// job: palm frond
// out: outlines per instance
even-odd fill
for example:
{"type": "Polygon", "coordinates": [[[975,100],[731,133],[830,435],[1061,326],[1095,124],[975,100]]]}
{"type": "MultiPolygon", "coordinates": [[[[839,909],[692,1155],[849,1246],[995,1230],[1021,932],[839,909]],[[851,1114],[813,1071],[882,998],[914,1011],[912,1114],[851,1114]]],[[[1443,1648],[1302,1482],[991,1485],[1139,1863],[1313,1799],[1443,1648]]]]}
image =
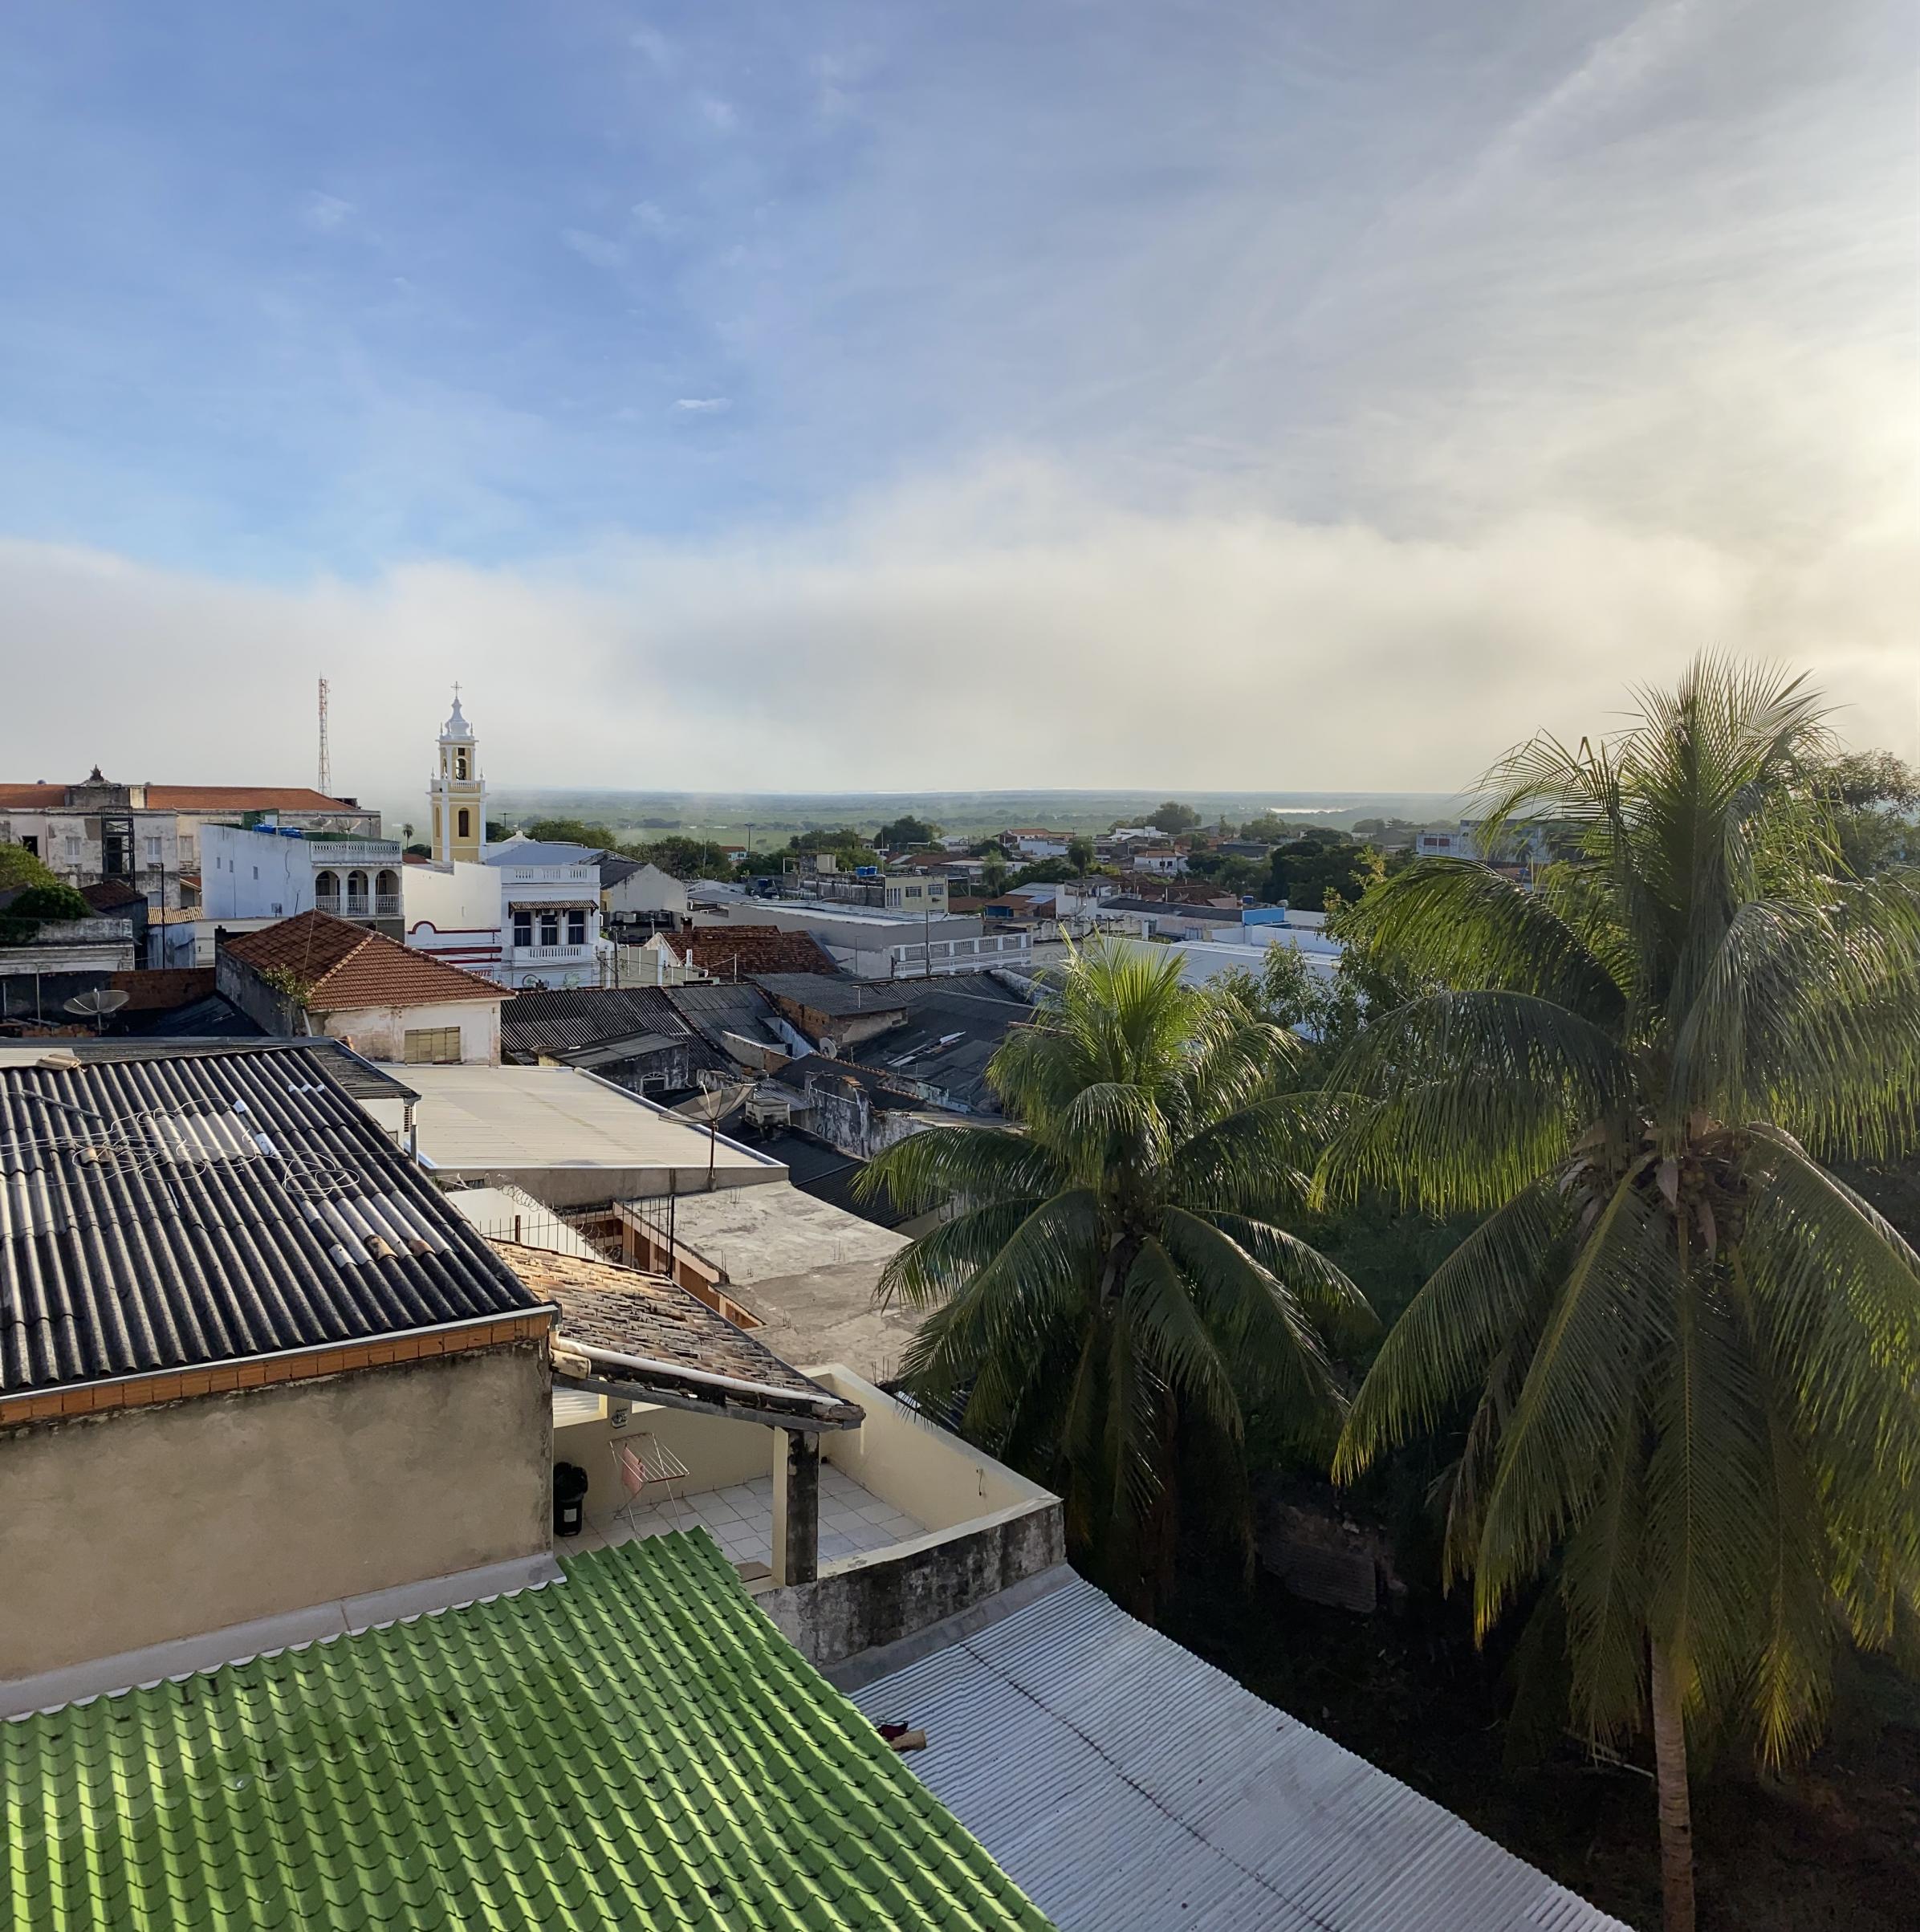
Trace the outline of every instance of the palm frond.
{"type": "Polygon", "coordinates": [[[1491,1217],[1437,1268],[1389,1334],[1350,1409],[1332,1470],[1336,1482],[1355,1480],[1388,1450],[1436,1430],[1484,1379],[1508,1337],[1552,1295],[1555,1270],[1572,1227],[1574,1215],[1555,1189],[1536,1183],[1491,1217]]]}
{"type": "Polygon", "coordinates": [[[1438,857],[1418,860],[1370,892],[1350,921],[1355,937],[1422,983],[1527,994],[1563,1007],[1608,1032],[1617,1033],[1626,1008],[1623,990],[1579,935],[1544,897],[1471,860],[1438,857]]]}
{"type": "Polygon", "coordinates": [[[856,1198],[869,1202],[887,1194],[909,1214],[930,1211],[955,1200],[986,1202],[1012,1197],[1036,1198],[1057,1191],[1069,1181],[1065,1165],[1050,1145],[1035,1137],[996,1128],[958,1126],[914,1134],[893,1143],[870,1160],[855,1182],[856,1198]]]}

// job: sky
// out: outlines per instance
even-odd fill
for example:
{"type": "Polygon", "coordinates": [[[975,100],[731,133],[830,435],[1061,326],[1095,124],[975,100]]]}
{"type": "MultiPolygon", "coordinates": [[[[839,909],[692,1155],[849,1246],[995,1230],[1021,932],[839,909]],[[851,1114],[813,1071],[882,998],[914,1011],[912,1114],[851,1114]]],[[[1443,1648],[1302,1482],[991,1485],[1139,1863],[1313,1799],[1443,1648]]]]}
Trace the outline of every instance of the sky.
{"type": "Polygon", "coordinates": [[[310,782],[316,677],[332,680],[336,788],[391,796],[425,773],[455,677],[500,784],[790,790],[1083,787],[1453,791],[1530,731],[1609,729],[1636,681],[1669,681],[1701,649],[1736,650],[1811,670],[1848,738],[1920,758],[1920,386],[1916,384],[1916,19],[1905,2],[1288,0],[468,0],[458,9],[371,0],[295,6],[98,0],[0,19],[0,777],[310,782]]]}

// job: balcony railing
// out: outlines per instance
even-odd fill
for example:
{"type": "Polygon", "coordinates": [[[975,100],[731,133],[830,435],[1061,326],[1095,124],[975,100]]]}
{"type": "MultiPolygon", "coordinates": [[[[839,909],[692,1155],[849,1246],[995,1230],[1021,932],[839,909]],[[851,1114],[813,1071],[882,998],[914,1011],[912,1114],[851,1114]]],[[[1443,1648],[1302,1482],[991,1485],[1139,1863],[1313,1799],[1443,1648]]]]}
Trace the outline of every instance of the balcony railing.
{"type": "Polygon", "coordinates": [[[508,949],[508,958],[515,963],[537,962],[583,962],[592,957],[592,946],[584,943],[578,945],[571,944],[514,946],[508,949]]]}
{"type": "Polygon", "coordinates": [[[397,894],[316,894],[315,904],[318,910],[338,917],[355,919],[372,917],[398,918],[402,916],[402,898],[397,894]]]}

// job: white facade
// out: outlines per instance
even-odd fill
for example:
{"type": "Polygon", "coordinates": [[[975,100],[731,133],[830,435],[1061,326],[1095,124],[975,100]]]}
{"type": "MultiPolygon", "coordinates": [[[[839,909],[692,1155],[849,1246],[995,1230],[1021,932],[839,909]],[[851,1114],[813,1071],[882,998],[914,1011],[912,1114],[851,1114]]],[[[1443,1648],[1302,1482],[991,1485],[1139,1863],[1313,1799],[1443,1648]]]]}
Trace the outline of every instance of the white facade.
{"type": "Polygon", "coordinates": [[[491,848],[485,860],[409,865],[404,877],[406,944],[488,977],[509,990],[597,986],[604,983],[598,868],[593,862],[547,864],[516,856],[514,844],[491,848]]]}
{"type": "Polygon", "coordinates": [[[316,909],[356,921],[388,922],[397,933],[402,915],[402,848],[397,841],[308,837],[210,824],[201,830],[201,917],[209,921],[270,921],[316,909]]]}
{"type": "Polygon", "coordinates": [[[316,1016],[325,1035],[345,1042],[365,1059],[386,1062],[498,1066],[500,1060],[500,1002],[473,999],[397,1007],[389,1007],[334,1010],[316,1016]],[[447,1035],[458,1035],[458,1059],[455,1064],[447,1035]]]}
{"type": "Polygon", "coordinates": [[[650,916],[668,913],[684,919],[689,905],[686,884],[649,863],[605,889],[602,897],[607,913],[616,922],[624,916],[650,916]]]}
{"type": "Polygon", "coordinates": [[[1066,856],[1069,840],[1067,835],[1039,828],[1023,828],[1010,831],[1003,836],[1022,856],[1031,860],[1066,856]]]}
{"type": "Polygon", "coordinates": [[[1158,877],[1172,877],[1186,875],[1189,869],[1186,856],[1169,849],[1148,849],[1133,852],[1127,861],[1129,869],[1158,877]]]}

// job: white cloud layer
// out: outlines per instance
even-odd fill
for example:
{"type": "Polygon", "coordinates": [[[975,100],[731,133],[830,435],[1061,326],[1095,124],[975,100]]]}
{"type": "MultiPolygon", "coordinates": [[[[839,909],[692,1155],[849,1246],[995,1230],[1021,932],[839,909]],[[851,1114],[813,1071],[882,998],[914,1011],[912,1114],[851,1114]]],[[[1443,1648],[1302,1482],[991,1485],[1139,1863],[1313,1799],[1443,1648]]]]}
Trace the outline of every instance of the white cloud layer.
{"type": "Polygon", "coordinates": [[[0,543],[0,653],[10,670],[0,733],[0,777],[77,776],[95,761],[124,777],[268,781],[303,779],[311,765],[313,678],[332,681],[336,781],[369,796],[402,797],[425,771],[449,680],[459,677],[494,783],[639,788],[916,789],[1048,786],[1454,790],[1507,745],[1543,725],[1570,734],[1608,727],[1633,681],[1669,679],[1700,649],[1735,648],[1811,669],[1838,703],[1845,734],[1914,755],[1920,677],[1908,623],[1920,591],[1905,529],[1849,527],[1788,553],[1682,535],[1565,506],[1512,511],[1444,539],[1216,508],[1155,515],[1117,504],[1056,468],[1011,458],[895,490],[820,524],[689,547],[622,543],[534,570],[412,563],[368,583],[272,590],[148,569],[87,551],[0,543]]]}

